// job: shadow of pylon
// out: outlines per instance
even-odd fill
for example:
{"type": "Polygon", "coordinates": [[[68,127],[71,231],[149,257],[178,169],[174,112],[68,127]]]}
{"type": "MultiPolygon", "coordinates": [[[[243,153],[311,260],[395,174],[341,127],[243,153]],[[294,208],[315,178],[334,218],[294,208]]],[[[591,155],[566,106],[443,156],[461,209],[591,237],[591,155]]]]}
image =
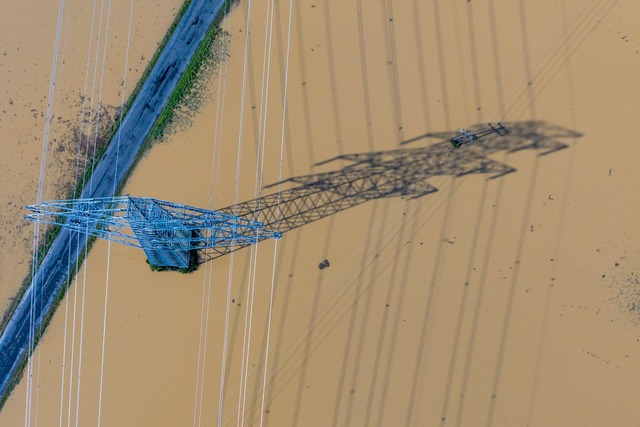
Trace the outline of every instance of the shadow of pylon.
{"type": "MultiPolygon", "coordinates": [[[[224,208],[219,211],[263,222],[265,228],[283,233],[372,200],[394,197],[409,198],[419,198],[439,190],[427,182],[429,178],[446,175],[458,177],[470,174],[491,174],[491,180],[516,171],[515,168],[489,158],[488,156],[504,151],[511,153],[527,149],[540,151],[539,155],[546,155],[569,147],[557,138],[575,138],[583,135],[578,132],[544,121],[523,121],[503,124],[510,131],[504,137],[492,132],[469,144],[457,149],[452,148],[448,140],[455,136],[455,132],[430,133],[408,140],[400,145],[426,138],[437,138],[443,141],[425,147],[415,148],[400,148],[394,150],[344,155],[319,163],[323,165],[339,160],[350,161],[349,165],[338,170],[295,177],[265,187],[269,189],[289,182],[298,186],[224,208]]],[[[249,245],[231,245],[199,251],[199,263],[204,263],[249,245]]],[[[487,125],[479,124],[466,128],[473,133],[486,130],[487,125]]]]}

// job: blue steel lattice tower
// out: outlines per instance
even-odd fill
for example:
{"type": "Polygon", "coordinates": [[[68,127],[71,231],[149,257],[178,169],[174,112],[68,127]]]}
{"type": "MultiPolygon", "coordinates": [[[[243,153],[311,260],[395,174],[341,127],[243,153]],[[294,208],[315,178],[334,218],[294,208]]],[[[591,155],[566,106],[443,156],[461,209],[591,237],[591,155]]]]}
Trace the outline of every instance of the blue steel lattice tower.
{"type": "Polygon", "coordinates": [[[125,196],[121,197],[48,201],[25,207],[34,213],[25,216],[28,220],[58,225],[67,229],[135,247],[142,248],[152,265],[185,268],[189,267],[191,251],[213,248],[217,249],[251,245],[268,238],[280,239],[281,233],[265,229],[263,223],[243,218],[227,213],[203,209],[150,198],[125,196]]]}

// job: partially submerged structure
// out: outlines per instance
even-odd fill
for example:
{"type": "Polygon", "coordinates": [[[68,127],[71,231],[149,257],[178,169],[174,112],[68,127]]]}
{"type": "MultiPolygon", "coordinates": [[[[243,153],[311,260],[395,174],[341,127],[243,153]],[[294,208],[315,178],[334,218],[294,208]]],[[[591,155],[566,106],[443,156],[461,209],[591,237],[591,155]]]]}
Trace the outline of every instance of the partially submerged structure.
{"type": "Polygon", "coordinates": [[[146,197],[124,196],[120,197],[62,200],[44,202],[25,207],[34,213],[25,216],[28,220],[57,225],[66,229],[143,249],[150,263],[155,266],[186,268],[190,266],[191,252],[204,249],[251,245],[268,238],[279,239],[283,234],[265,229],[263,223],[227,213],[199,208],[146,197]]]}

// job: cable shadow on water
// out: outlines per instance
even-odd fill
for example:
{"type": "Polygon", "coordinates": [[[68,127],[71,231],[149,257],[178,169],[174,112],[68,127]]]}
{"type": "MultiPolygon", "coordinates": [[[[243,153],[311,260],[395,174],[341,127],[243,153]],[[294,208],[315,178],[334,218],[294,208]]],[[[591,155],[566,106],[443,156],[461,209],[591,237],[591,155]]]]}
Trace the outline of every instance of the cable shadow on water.
{"type": "MultiPolygon", "coordinates": [[[[318,220],[369,201],[396,197],[407,198],[418,198],[439,190],[427,181],[436,176],[462,176],[470,174],[493,174],[491,180],[514,172],[515,168],[492,159],[488,156],[505,151],[511,153],[526,150],[538,150],[540,157],[568,147],[560,138],[580,138],[580,133],[554,124],[542,121],[521,121],[504,124],[510,132],[505,136],[490,134],[473,143],[456,150],[447,142],[455,133],[451,131],[424,134],[425,137],[444,139],[440,142],[421,148],[402,148],[386,151],[342,155],[318,164],[323,165],[339,160],[351,163],[338,170],[294,177],[266,187],[270,188],[286,183],[299,184],[293,188],[236,204],[219,210],[245,218],[254,218],[263,223],[265,228],[284,233],[318,220]]],[[[213,248],[208,251],[198,250],[201,264],[247,246],[237,244],[213,248]]],[[[468,127],[469,132],[475,132],[483,129],[487,126],[479,124],[468,127]]]]}
{"type": "MultiPolygon", "coordinates": [[[[451,394],[462,336],[463,327],[468,308],[471,280],[474,269],[474,264],[478,247],[480,232],[483,227],[483,218],[489,185],[489,181],[485,180],[480,191],[480,195],[476,217],[474,221],[475,226],[472,233],[471,244],[464,275],[456,319],[451,352],[441,408],[440,426],[444,427],[448,420],[449,405],[451,401],[451,394]]],[[[483,103],[482,99],[476,40],[475,23],[473,12],[473,4],[468,1],[466,11],[470,59],[473,81],[475,114],[478,121],[483,123],[484,119],[482,108],[483,103]]]]}
{"type": "MultiPolygon", "coordinates": [[[[364,274],[359,274],[355,287],[355,292],[353,298],[353,307],[350,311],[350,315],[343,352],[343,357],[340,370],[331,426],[337,426],[343,399],[343,393],[347,378],[347,371],[351,357],[352,344],[354,337],[357,317],[359,313],[359,306],[358,302],[364,282],[364,274]]],[[[367,64],[365,30],[363,14],[362,0],[356,0],[356,17],[358,32],[358,40],[364,115],[366,127],[367,145],[369,151],[374,151],[374,136],[372,126],[372,119],[369,82],[367,64]]],[[[379,204],[374,201],[368,221],[368,228],[365,241],[360,264],[360,271],[364,273],[374,230],[373,226],[376,221],[379,204]]],[[[356,359],[356,366],[359,366],[359,350],[355,353],[356,359]]],[[[356,371],[352,374],[351,385],[355,382],[356,371]]],[[[368,317],[368,309],[364,310],[364,319],[368,317]]],[[[353,393],[350,393],[348,401],[350,406],[353,393]]],[[[380,233],[385,227],[381,226],[379,230],[380,233]]],[[[363,321],[363,328],[366,323],[363,321]]]]}
{"type": "MultiPolygon", "coordinates": [[[[224,208],[222,212],[232,212],[241,217],[257,218],[266,228],[286,232],[368,201],[396,197],[415,199],[439,190],[426,181],[437,176],[451,175],[458,177],[476,173],[493,175],[490,179],[498,178],[515,171],[516,169],[487,157],[500,152],[515,152],[530,149],[541,150],[541,156],[569,147],[557,138],[580,137],[580,133],[550,123],[537,121],[505,123],[510,133],[503,137],[491,133],[474,143],[455,151],[448,142],[454,132],[429,133],[413,140],[429,137],[445,140],[429,146],[418,148],[402,148],[394,150],[344,155],[321,163],[325,165],[337,160],[352,163],[338,170],[291,178],[271,186],[289,182],[300,185],[280,193],[272,194],[224,208]]],[[[215,248],[209,259],[214,259],[241,248],[241,246],[215,248]]],[[[303,345],[306,361],[313,351],[308,343],[303,345]]],[[[484,129],[483,124],[467,127],[472,133],[484,129]]],[[[306,334],[311,335],[318,323],[312,321],[306,334]]],[[[284,366],[277,366],[280,371],[284,366]]]]}
{"type": "MultiPolygon", "coordinates": [[[[447,174],[458,176],[474,173],[490,173],[493,179],[516,170],[485,157],[503,151],[513,152],[528,149],[541,150],[541,154],[547,154],[567,147],[559,138],[581,136],[577,132],[545,122],[520,122],[506,124],[512,132],[503,138],[490,136],[478,142],[477,146],[468,145],[462,150],[453,150],[447,141],[423,148],[391,150],[391,151],[342,156],[342,160],[348,160],[354,163],[340,170],[294,178],[286,181],[302,184],[289,190],[290,196],[282,198],[283,202],[288,201],[295,202],[297,207],[284,207],[279,230],[284,232],[369,200],[374,200],[376,196],[387,200],[392,197],[416,198],[438,190],[422,182],[434,176],[447,174]],[[332,201],[320,203],[331,197],[332,201]],[[295,216],[296,209],[300,217],[295,216]],[[350,198],[348,203],[343,198],[350,198]]],[[[280,388],[297,376],[303,365],[291,366],[293,353],[303,354],[307,360],[321,343],[312,344],[312,349],[305,343],[309,332],[321,326],[327,328],[325,315],[321,315],[312,325],[304,328],[304,333],[287,350],[280,353],[278,368],[278,381],[269,371],[269,393],[271,402],[279,393],[273,387],[280,388]]],[[[263,211],[257,216],[269,227],[276,228],[276,224],[269,219],[269,205],[262,202],[263,211]]],[[[438,138],[451,136],[451,132],[427,135],[438,138]]],[[[345,317],[356,308],[351,304],[346,309],[345,317]]],[[[243,215],[243,209],[238,209],[238,214],[243,215]]],[[[479,125],[468,129],[483,128],[479,125]]],[[[249,207],[255,202],[249,201],[249,207]]],[[[276,341],[274,348],[279,348],[276,341]]]]}

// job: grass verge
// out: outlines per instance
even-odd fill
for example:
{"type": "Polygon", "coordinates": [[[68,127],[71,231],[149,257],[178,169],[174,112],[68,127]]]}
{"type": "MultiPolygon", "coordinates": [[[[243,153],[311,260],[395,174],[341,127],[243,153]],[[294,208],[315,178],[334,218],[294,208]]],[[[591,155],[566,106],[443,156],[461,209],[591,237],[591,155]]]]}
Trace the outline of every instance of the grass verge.
{"type": "Polygon", "coordinates": [[[189,266],[184,268],[180,267],[164,266],[159,266],[151,264],[147,258],[146,262],[150,267],[151,271],[156,271],[160,272],[167,271],[171,271],[178,272],[184,274],[188,274],[192,273],[198,269],[199,265],[199,258],[197,250],[190,250],[189,253],[189,266]]]}

